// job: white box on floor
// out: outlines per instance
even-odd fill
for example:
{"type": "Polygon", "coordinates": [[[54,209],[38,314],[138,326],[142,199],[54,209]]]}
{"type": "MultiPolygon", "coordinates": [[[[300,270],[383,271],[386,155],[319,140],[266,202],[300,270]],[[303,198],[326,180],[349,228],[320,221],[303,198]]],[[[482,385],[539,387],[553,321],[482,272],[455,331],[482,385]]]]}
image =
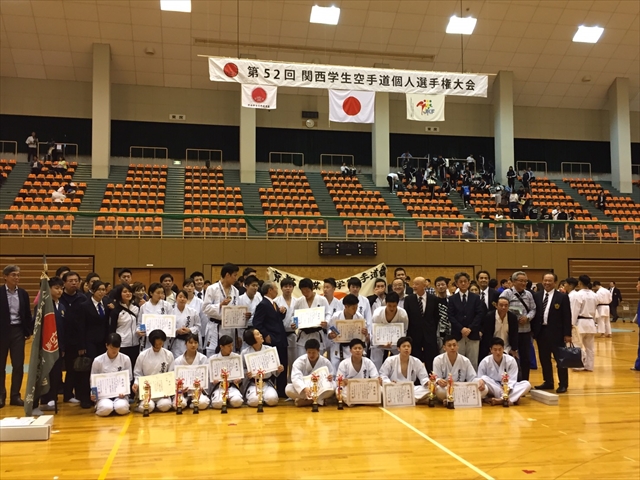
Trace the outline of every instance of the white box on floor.
{"type": "Polygon", "coordinates": [[[547,405],[559,405],[559,395],[552,393],[540,390],[531,390],[529,393],[533,399],[547,405]]]}
{"type": "Polygon", "coordinates": [[[37,418],[33,417],[8,417],[0,420],[0,442],[11,441],[23,441],[46,440],[50,438],[54,415],[43,415],[37,418]]]}

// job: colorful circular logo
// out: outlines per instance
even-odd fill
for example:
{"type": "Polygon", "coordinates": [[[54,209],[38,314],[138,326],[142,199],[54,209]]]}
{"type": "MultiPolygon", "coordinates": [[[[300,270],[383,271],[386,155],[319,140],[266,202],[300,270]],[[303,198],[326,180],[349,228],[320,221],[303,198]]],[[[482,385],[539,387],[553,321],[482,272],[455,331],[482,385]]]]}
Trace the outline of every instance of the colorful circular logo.
{"type": "Polygon", "coordinates": [[[261,87],[257,87],[252,90],[251,95],[254,102],[258,103],[262,103],[267,100],[267,95],[266,91],[262,88],[261,87]]]}
{"type": "Polygon", "coordinates": [[[343,109],[346,114],[350,116],[355,116],[359,114],[361,110],[361,105],[360,101],[356,98],[351,96],[344,100],[343,105],[343,109]]]}
{"type": "Polygon", "coordinates": [[[228,77],[232,78],[238,75],[238,67],[233,63],[227,63],[224,67],[223,71],[228,77]]]}

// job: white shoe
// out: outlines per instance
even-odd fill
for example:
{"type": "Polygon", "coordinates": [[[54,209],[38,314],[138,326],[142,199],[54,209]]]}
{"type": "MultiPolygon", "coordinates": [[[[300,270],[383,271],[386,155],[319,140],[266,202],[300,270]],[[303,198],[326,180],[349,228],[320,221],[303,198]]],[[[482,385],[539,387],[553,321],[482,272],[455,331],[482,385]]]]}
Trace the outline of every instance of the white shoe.
{"type": "Polygon", "coordinates": [[[32,410],[32,415],[39,416],[43,415],[42,409],[41,411],[40,408],[35,408],[33,409],[32,410]]]}
{"type": "Polygon", "coordinates": [[[81,403],[79,402],[81,401],[75,398],[70,398],[72,399],[68,400],[68,403],[77,404],[81,403]]]}

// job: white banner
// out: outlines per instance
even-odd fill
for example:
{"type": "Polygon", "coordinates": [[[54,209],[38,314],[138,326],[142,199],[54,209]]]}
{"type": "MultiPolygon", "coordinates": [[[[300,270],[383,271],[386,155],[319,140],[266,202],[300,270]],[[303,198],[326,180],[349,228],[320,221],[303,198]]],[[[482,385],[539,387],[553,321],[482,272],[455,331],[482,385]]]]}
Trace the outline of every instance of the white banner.
{"type": "Polygon", "coordinates": [[[346,123],[374,123],[375,117],[375,92],[348,91],[338,90],[329,90],[329,120],[333,122],[346,123]]]}
{"type": "Polygon", "coordinates": [[[407,118],[408,120],[419,121],[445,121],[445,95],[440,95],[406,94],[407,118]]]}
{"type": "MultiPolygon", "coordinates": [[[[362,287],[360,291],[360,295],[366,296],[374,294],[375,281],[378,277],[386,280],[387,269],[385,264],[381,263],[365,271],[357,273],[349,277],[341,279],[336,279],[336,285],[335,298],[340,300],[349,293],[347,284],[350,277],[357,277],[362,283],[362,287]]],[[[268,267],[268,280],[276,282],[279,293],[281,295],[280,283],[282,279],[287,278],[293,279],[296,284],[293,293],[294,298],[302,296],[298,286],[299,282],[303,277],[278,269],[272,267],[268,267]]],[[[318,294],[322,294],[324,284],[322,280],[311,279],[313,283],[314,289],[318,294]]]]}
{"type": "Polygon", "coordinates": [[[209,57],[210,81],[234,82],[243,84],[326,89],[371,91],[379,92],[414,93],[486,97],[488,88],[488,75],[460,74],[445,72],[433,72],[372,68],[260,61],[256,60],[216,57],[209,57]]]}
{"type": "Polygon", "coordinates": [[[242,85],[242,90],[241,101],[242,107],[261,109],[276,109],[277,97],[277,87],[264,85],[242,85]]]}

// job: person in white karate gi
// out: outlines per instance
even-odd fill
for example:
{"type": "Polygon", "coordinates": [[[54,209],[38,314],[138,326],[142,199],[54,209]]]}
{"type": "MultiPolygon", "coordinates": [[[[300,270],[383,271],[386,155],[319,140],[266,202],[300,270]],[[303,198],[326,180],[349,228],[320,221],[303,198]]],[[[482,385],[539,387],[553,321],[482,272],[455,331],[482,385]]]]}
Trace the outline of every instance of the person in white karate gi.
{"type": "MultiPolygon", "coordinates": [[[[296,346],[296,326],[292,319],[294,311],[293,306],[297,298],[292,296],[293,289],[296,285],[294,280],[291,278],[283,278],[280,283],[280,287],[282,294],[276,297],[274,301],[279,308],[284,307],[286,311],[283,323],[287,337],[287,355],[288,359],[292,359],[296,358],[297,349],[296,346]]],[[[289,365],[287,376],[288,382],[291,383],[291,366],[289,365]]]]}
{"type": "Polygon", "coordinates": [[[433,365],[433,372],[436,376],[436,394],[437,398],[444,401],[447,396],[447,385],[448,375],[451,374],[454,382],[468,382],[477,381],[480,394],[483,399],[487,396],[488,390],[483,379],[477,377],[476,371],[468,358],[458,353],[458,344],[456,339],[452,334],[444,338],[444,345],[445,353],[439,355],[435,357],[433,365]]]}
{"type": "MultiPolygon", "coordinates": [[[[386,306],[376,309],[372,316],[370,335],[371,339],[373,336],[373,324],[384,324],[399,323],[403,324],[403,336],[406,335],[408,326],[408,316],[406,311],[402,308],[398,306],[399,298],[396,292],[391,292],[386,295],[386,306]]],[[[370,356],[377,368],[380,369],[387,355],[396,355],[398,352],[397,346],[390,343],[386,345],[371,345],[370,356]]]]}
{"type": "Polygon", "coordinates": [[[186,342],[191,334],[199,335],[200,329],[200,315],[197,311],[187,305],[188,299],[188,293],[184,290],[180,290],[176,296],[176,303],[174,307],[174,313],[176,317],[176,328],[175,337],[169,340],[169,349],[176,358],[182,355],[186,352],[187,348],[186,342]]]}
{"type": "Polygon", "coordinates": [[[183,290],[187,292],[188,296],[187,306],[190,307],[198,313],[199,319],[199,333],[201,340],[199,346],[199,351],[203,353],[207,351],[203,347],[204,331],[209,321],[208,317],[202,310],[204,294],[204,291],[200,292],[201,298],[197,296],[197,292],[195,282],[193,278],[187,278],[183,283],[183,290]]]}
{"type": "MultiPolygon", "coordinates": [[[[247,319],[247,327],[253,326],[253,318],[257,305],[262,301],[263,297],[258,291],[260,287],[259,281],[257,277],[252,274],[245,279],[244,285],[246,290],[238,299],[238,305],[247,307],[246,317],[247,319]]],[[[244,331],[243,329],[238,329],[238,335],[242,336],[244,331]]],[[[246,349],[249,345],[243,342],[241,349],[246,349]]]]}
{"type": "Polygon", "coordinates": [[[205,332],[205,343],[203,346],[206,352],[207,357],[211,357],[215,353],[218,342],[218,338],[224,335],[228,335],[234,338],[236,352],[240,350],[242,343],[242,339],[239,335],[237,329],[221,329],[222,311],[223,307],[229,305],[236,305],[240,294],[234,284],[236,283],[239,270],[239,267],[230,263],[226,263],[221,270],[221,277],[219,281],[207,287],[204,297],[202,309],[203,313],[207,315],[209,319],[205,332]]]}
{"type": "MultiPolygon", "coordinates": [[[[351,354],[348,343],[340,343],[333,340],[338,336],[335,332],[331,331],[331,327],[336,327],[336,320],[364,320],[364,318],[358,311],[359,302],[358,297],[352,294],[348,294],[342,299],[343,309],[336,312],[330,320],[329,325],[328,341],[329,347],[329,357],[335,371],[343,360],[349,358],[351,354]]],[[[370,333],[366,325],[362,328],[361,333],[367,341],[370,333]]]]}
{"type": "Polygon", "coordinates": [[[352,406],[349,401],[348,388],[349,380],[354,379],[362,379],[377,378],[382,386],[382,377],[380,377],[377,369],[371,360],[363,356],[366,345],[361,339],[353,339],[349,344],[351,354],[350,358],[343,360],[340,364],[337,372],[337,376],[342,378],[342,400],[348,406],[352,406]]]}
{"type": "Polygon", "coordinates": [[[520,398],[531,390],[531,384],[527,380],[517,381],[518,371],[518,367],[516,359],[509,355],[504,355],[504,341],[500,338],[494,338],[491,343],[491,354],[483,359],[480,363],[478,369],[477,377],[483,381],[488,391],[486,399],[490,399],[492,405],[503,405],[502,396],[503,392],[502,385],[503,372],[507,372],[509,377],[508,381],[509,389],[509,401],[510,405],[517,405],[520,398]]]}
{"type": "MultiPolygon", "coordinates": [[[[139,324],[144,325],[144,320],[143,315],[147,314],[164,315],[171,315],[175,313],[172,305],[164,299],[164,289],[161,283],[151,283],[148,293],[149,295],[149,300],[142,305],[139,310],[139,324]]],[[[141,350],[146,350],[151,348],[151,344],[146,335],[141,341],[141,350]]],[[[146,331],[147,336],[150,333],[146,331]]]]}
{"type": "Polygon", "coordinates": [[[370,327],[371,323],[372,316],[371,305],[367,297],[360,295],[360,291],[362,287],[362,283],[361,280],[355,277],[351,277],[348,281],[348,286],[349,292],[357,297],[359,301],[358,312],[365,318],[368,327],[370,327]]]}
{"type": "MultiPolygon", "coordinates": [[[[139,384],[139,378],[142,376],[149,376],[174,371],[174,358],[172,352],[162,347],[167,339],[166,334],[161,330],[153,330],[148,337],[151,348],[143,351],[139,355],[134,368],[134,383],[131,389],[135,392],[140,391],[140,401],[136,411],[143,413],[144,408],[142,399],[144,394],[143,388],[139,384]]],[[[152,398],[149,403],[149,413],[157,409],[162,412],[166,412],[170,410],[173,404],[172,397],[156,397],[152,389],[151,394],[152,398]]]]}
{"type": "MultiPolygon", "coordinates": [[[[242,406],[244,401],[241,391],[242,380],[229,380],[228,390],[227,407],[238,408],[242,406]]],[[[224,335],[219,339],[218,348],[218,352],[214,354],[212,358],[237,357],[241,356],[233,351],[234,347],[234,342],[232,336],[224,335]]],[[[220,410],[223,404],[223,391],[221,381],[213,381],[213,387],[212,400],[211,404],[212,408],[220,410]]]]}
{"type": "MultiPolygon", "coordinates": [[[[119,352],[121,344],[121,336],[117,333],[112,333],[107,336],[106,353],[100,355],[93,360],[91,371],[91,375],[116,372],[128,370],[130,380],[133,376],[131,362],[129,357],[119,352]]],[[[96,415],[103,417],[109,416],[114,411],[119,415],[127,415],[130,411],[128,395],[122,394],[117,397],[111,398],[96,398],[92,392],[91,401],[96,402],[95,409],[96,415]]]]}
{"type": "Polygon", "coordinates": [[[596,294],[598,302],[596,313],[597,330],[601,337],[612,337],[611,331],[610,312],[609,305],[612,301],[613,298],[611,292],[607,289],[602,287],[601,283],[598,281],[593,281],[593,290],[596,294]]]}
{"type": "Polygon", "coordinates": [[[429,391],[428,386],[429,378],[428,373],[423,363],[418,358],[411,356],[412,346],[412,339],[409,337],[401,337],[397,342],[397,346],[399,354],[388,357],[384,362],[380,370],[380,375],[382,379],[383,383],[400,382],[404,382],[409,381],[413,383],[418,379],[421,385],[414,385],[414,396],[417,404],[426,402],[429,391]]]}
{"type": "MultiPolygon", "coordinates": [[[[285,368],[280,364],[275,374],[272,372],[265,373],[263,380],[263,404],[269,406],[276,406],[279,400],[277,391],[272,382],[271,377],[279,375],[285,368]]],[[[243,357],[249,353],[257,352],[272,348],[263,344],[264,340],[260,331],[249,326],[245,331],[243,337],[244,342],[250,346],[242,352],[243,357]]],[[[256,380],[253,376],[252,372],[247,370],[245,384],[245,398],[247,405],[254,408],[258,406],[258,398],[256,380]]]]}
{"type": "MultiPolygon", "coordinates": [[[[315,371],[323,367],[327,367],[329,374],[326,379],[333,384],[334,373],[334,369],[330,361],[326,358],[320,355],[320,343],[315,339],[310,339],[305,343],[306,354],[296,359],[292,366],[291,375],[293,381],[286,386],[285,392],[288,397],[294,400],[296,406],[300,407],[305,406],[309,406],[313,404],[311,389],[305,382],[303,377],[311,375],[315,371]]],[[[319,395],[317,403],[324,406],[324,401],[334,395],[333,389],[319,395]]]]}
{"type": "MultiPolygon", "coordinates": [[[[176,359],[174,363],[174,368],[178,366],[185,366],[192,365],[196,366],[203,365],[208,365],[208,358],[198,351],[199,341],[199,337],[198,333],[188,333],[186,339],[186,351],[176,359]]],[[[208,378],[201,379],[201,394],[199,398],[199,410],[207,409],[210,403],[210,399],[207,395],[209,380],[208,378]]],[[[184,395],[186,405],[194,409],[193,397],[195,389],[185,389],[184,395]]],[[[178,306],[182,292],[181,291],[175,298],[178,306]]]]}
{"type": "Polygon", "coordinates": [[[334,296],[337,286],[336,279],[330,277],[323,280],[323,294],[329,305],[330,316],[334,316],[337,312],[343,310],[344,306],[340,299],[339,299],[334,296]]]}
{"type": "MultiPolygon", "coordinates": [[[[595,358],[595,338],[597,331],[595,320],[597,313],[598,297],[591,289],[591,281],[589,276],[585,275],[581,275],[577,281],[576,292],[572,299],[570,295],[570,300],[572,312],[572,325],[576,327],[580,341],[582,345],[582,356],[584,368],[578,369],[574,369],[574,371],[593,371],[595,358]]],[[[567,284],[574,284],[576,280],[572,278],[567,278],[567,284]]]]}
{"type": "Polygon", "coordinates": [[[304,346],[309,338],[314,338],[319,341],[321,348],[320,347],[321,356],[327,349],[326,329],[331,318],[331,312],[326,298],[317,294],[314,289],[313,281],[308,278],[303,278],[299,283],[299,288],[303,296],[296,300],[293,307],[294,311],[293,317],[296,317],[296,311],[304,309],[323,307],[325,310],[324,320],[319,327],[299,329],[297,334],[296,343],[297,352],[294,358],[298,358],[306,353],[304,346]]]}

